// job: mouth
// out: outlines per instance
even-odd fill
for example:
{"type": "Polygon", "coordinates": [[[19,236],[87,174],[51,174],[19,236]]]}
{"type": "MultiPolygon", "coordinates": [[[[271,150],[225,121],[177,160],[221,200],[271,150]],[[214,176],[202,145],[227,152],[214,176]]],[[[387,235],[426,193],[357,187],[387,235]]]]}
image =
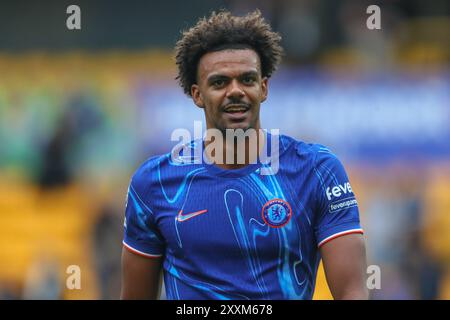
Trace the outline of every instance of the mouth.
{"type": "Polygon", "coordinates": [[[251,108],[246,104],[230,104],[225,107],[224,112],[229,114],[232,115],[243,115],[251,108]]]}
{"type": "Polygon", "coordinates": [[[232,104],[225,106],[224,113],[229,121],[237,123],[237,122],[241,122],[245,121],[248,117],[248,115],[250,108],[248,105],[244,104],[232,104]]]}

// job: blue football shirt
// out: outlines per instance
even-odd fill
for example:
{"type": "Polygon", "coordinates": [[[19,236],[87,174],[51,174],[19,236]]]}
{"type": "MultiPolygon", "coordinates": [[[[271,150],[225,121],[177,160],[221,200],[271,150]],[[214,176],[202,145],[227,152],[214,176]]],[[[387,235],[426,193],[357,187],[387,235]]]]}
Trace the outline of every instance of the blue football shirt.
{"type": "MultiPolygon", "coordinates": [[[[256,163],[234,170],[225,170],[211,164],[188,161],[173,161],[170,153],[148,159],[134,174],[129,187],[126,207],[123,244],[128,250],[149,258],[163,257],[165,291],[168,299],[312,299],[320,256],[319,248],[325,243],[339,236],[352,233],[363,233],[360,223],[357,203],[346,173],[342,165],[335,155],[322,145],[305,143],[284,135],[279,135],[279,169],[275,175],[261,175],[261,169],[268,164],[256,163]]],[[[201,143],[192,142],[190,148],[198,148],[201,143]]]]}

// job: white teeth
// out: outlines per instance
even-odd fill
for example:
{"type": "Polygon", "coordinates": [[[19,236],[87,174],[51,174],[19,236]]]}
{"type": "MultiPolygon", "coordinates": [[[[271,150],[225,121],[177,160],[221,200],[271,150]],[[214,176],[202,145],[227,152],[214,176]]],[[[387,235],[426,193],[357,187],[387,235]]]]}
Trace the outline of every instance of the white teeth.
{"type": "Polygon", "coordinates": [[[233,105],[231,106],[227,106],[229,107],[225,109],[225,112],[233,113],[234,112],[245,112],[249,109],[248,108],[242,105],[233,105]]]}
{"type": "Polygon", "coordinates": [[[225,111],[230,112],[244,112],[247,110],[243,108],[231,108],[225,111]]]}

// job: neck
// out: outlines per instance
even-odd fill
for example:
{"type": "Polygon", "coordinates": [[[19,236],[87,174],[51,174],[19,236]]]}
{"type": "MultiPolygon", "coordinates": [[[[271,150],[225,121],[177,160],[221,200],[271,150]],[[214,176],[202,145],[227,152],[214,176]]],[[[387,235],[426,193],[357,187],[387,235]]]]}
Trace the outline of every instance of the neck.
{"type": "Polygon", "coordinates": [[[224,169],[238,169],[257,162],[260,154],[262,154],[266,140],[263,130],[260,129],[260,125],[256,128],[252,128],[244,131],[226,130],[225,132],[221,132],[221,136],[214,136],[214,140],[208,131],[205,141],[205,150],[207,150],[206,154],[208,157],[209,151],[213,158],[211,159],[214,164],[224,169]],[[222,139],[222,144],[218,143],[216,139],[222,139]],[[218,154],[218,152],[221,147],[222,154],[218,154]]]}

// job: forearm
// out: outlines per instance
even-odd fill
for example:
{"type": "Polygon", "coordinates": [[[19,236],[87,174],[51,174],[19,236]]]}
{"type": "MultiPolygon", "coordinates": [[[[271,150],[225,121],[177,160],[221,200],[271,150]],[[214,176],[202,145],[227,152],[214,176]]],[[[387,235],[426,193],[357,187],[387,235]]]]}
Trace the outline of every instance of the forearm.
{"type": "Polygon", "coordinates": [[[162,258],[145,258],[130,252],[123,248],[122,255],[122,280],[121,299],[158,299],[161,285],[161,278],[162,258]]]}
{"type": "Polygon", "coordinates": [[[361,235],[357,234],[352,234],[335,239],[321,248],[323,263],[328,285],[335,300],[351,300],[358,299],[365,300],[369,298],[366,282],[366,271],[367,267],[364,241],[361,235]]]}

